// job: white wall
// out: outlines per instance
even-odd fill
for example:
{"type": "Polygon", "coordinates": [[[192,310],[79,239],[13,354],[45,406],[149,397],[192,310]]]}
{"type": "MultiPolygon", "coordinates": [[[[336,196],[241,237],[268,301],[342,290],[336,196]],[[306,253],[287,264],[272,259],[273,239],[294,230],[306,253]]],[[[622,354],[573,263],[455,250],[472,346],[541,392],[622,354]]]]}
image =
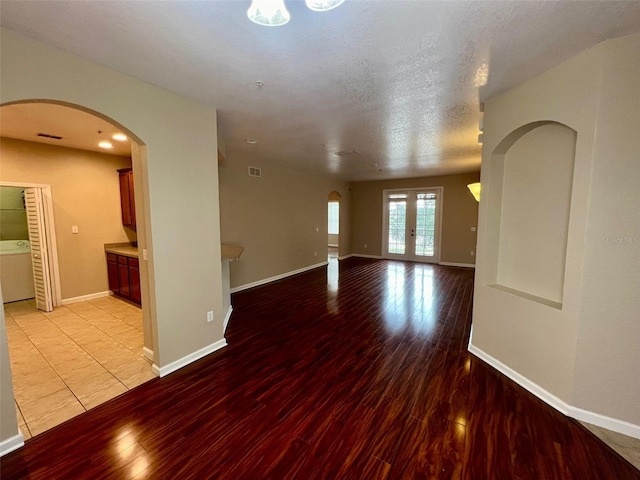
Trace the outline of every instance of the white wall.
{"type": "Polygon", "coordinates": [[[580,311],[580,326],[577,345],[574,396],[573,403],[583,408],[640,425],[640,282],[640,35],[608,42],[603,47],[603,73],[596,130],[593,171],[590,187],[590,207],[587,221],[585,263],[580,311]]]}
{"type": "MultiPolygon", "coordinates": [[[[480,211],[471,350],[557,408],[573,416],[640,438],[639,377],[636,372],[640,359],[640,336],[638,328],[638,294],[640,287],[638,245],[612,249],[603,244],[602,237],[607,232],[638,232],[638,133],[640,126],[637,87],[640,34],[598,45],[509,91],[487,101],[485,105],[483,159],[481,178],[483,189],[480,211]],[[513,132],[520,134],[541,122],[562,123],[577,132],[566,255],[562,307],[555,308],[538,301],[494,288],[490,280],[496,278],[500,251],[499,230],[502,187],[495,172],[501,169],[505,154],[514,142],[513,132]]],[[[548,229],[545,216],[535,221],[535,228],[548,229]]],[[[534,260],[544,252],[532,252],[534,260]]]]}
{"type": "MultiPolygon", "coordinates": [[[[223,319],[218,190],[216,127],[216,112],[214,108],[195,102],[3,29],[1,47],[1,103],[34,99],[44,99],[71,103],[101,113],[117,122],[146,145],[141,168],[137,172],[144,182],[141,194],[145,196],[145,210],[149,220],[145,240],[149,253],[148,267],[151,274],[149,307],[152,312],[156,338],[154,344],[155,364],[164,368],[192,353],[223,340],[223,319]],[[214,310],[214,322],[206,323],[206,311],[214,310]]],[[[14,405],[3,405],[1,415],[13,415],[14,405]]],[[[9,387],[10,377],[2,376],[2,388],[9,387]]],[[[2,431],[2,437],[12,433],[2,431]]]]}

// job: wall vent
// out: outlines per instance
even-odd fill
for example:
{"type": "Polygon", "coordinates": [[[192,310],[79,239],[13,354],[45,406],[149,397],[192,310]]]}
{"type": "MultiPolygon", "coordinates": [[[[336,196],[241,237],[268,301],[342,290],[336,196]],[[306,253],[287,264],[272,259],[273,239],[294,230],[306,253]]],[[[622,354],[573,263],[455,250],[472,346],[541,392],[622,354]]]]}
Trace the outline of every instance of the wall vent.
{"type": "Polygon", "coordinates": [[[48,138],[50,139],[61,140],[63,137],[55,135],[43,133],[37,133],[37,136],[40,137],[48,138]]]}
{"type": "Polygon", "coordinates": [[[248,172],[249,176],[254,177],[261,177],[261,169],[256,167],[253,167],[249,166],[248,168],[248,172]]]}

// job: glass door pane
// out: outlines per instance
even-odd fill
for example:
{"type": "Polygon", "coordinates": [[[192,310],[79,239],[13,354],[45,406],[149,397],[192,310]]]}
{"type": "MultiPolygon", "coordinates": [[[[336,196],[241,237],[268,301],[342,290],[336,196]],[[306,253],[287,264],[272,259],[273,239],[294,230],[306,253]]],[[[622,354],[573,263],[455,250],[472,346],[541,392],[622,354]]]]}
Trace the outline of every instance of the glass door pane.
{"type": "Polygon", "coordinates": [[[386,253],[404,255],[406,250],[406,224],[407,202],[407,194],[392,194],[388,196],[388,252],[386,253]]]}
{"type": "Polygon", "coordinates": [[[417,256],[434,256],[435,252],[435,233],[436,197],[436,193],[416,193],[416,218],[415,241],[415,250],[414,254],[417,256]]]}

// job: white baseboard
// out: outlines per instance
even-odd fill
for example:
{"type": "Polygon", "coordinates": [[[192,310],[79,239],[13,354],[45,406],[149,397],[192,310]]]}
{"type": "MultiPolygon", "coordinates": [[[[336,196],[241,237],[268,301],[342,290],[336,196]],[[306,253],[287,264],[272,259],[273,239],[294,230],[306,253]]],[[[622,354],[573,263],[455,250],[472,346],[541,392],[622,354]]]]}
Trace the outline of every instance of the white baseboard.
{"type": "Polygon", "coordinates": [[[152,369],[153,372],[160,377],[163,377],[173,372],[198,360],[207,355],[227,346],[226,340],[223,338],[215,342],[164,366],[159,368],[156,364],[153,364],[152,369]]]}
{"type": "Polygon", "coordinates": [[[373,255],[354,253],[356,254],[352,254],[352,256],[364,258],[379,259],[383,259],[383,257],[378,255],[373,255]]]}
{"type": "Polygon", "coordinates": [[[152,362],[154,361],[154,354],[153,350],[152,350],[147,347],[143,347],[143,351],[144,357],[152,362]]]}
{"type": "Polygon", "coordinates": [[[448,262],[439,262],[439,265],[445,266],[460,267],[471,268],[475,268],[475,264],[464,263],[448,262]]]}
{"type": "Polygon", "coordinates": [[[253,282],[243,285],[231,288],[229,293],[236,293],[240,291],[259,286],[291,276],[311,270],[321,267],[325,266],[329,263],[326,261],[312,265],[296,270],[253,282]]]}
{"type": "Polygon", "coordinates": [[[471,339],[468,347],[468,351],[485,362],[546,403],[566,416],[635,438],[640,439],[640,426],[622,420],[616,419],[570,405],[493,357],[472,344],[471,339]]]}
{"type": "Polygon", "coordinates": [[[89,300],[105,297],[112,295],[112,291],[102,291],[104,292],[99,292],[91,294],[75,297],[68,298],[66,299],[62,299],[62,305],[66,305],[89,300]]]}
{"type": "Polygon", "coordinates": [[[621,420],[605,416],[600,414],[575,407],[571,407],[569,416],[575,419],[632,437],[640,440],[640,426],[621,420]]]}
{"type": "Polygon", "coordinates": [[[353,254],[346,254],[348,255],[340,256],[339,255],[338,260],[344,260],[350,258],[354,256],[353,254]]]}
{"type": "Polygon", "coordinates": [[[223,325],[223,336],[226,332],[226,329],[229,321],[231,317],[233,311],[233,307],[231,306],[230,305],[225,317],[223,325]]]}
{"type": "Polygon", "coordinates": [[[0,443],[0,457],[5,455],[20,448],[24,446],[24,438],[23,434],[19,431],[19,433],[1,442],[0,443]]]}
{"type": "Polygon", "coordinates": [[[328,244],[328,247],[339,247],[339,245],[337,244],[328,244]]]}

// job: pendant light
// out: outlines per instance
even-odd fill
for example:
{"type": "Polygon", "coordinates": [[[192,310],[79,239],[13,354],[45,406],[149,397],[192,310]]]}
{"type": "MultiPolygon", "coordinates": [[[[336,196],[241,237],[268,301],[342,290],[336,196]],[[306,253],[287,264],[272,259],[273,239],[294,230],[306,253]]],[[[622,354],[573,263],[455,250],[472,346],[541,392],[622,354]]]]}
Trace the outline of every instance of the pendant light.
{"type": "Polygon", "coordinates": [[[314,11],[321,12],[330,10],[335,8],[341,5],[346,0],[304,0],[308,8],[314,11]]]}
{"type": "Polygon", "coordinates": [[[467,187],[478,203],[480,201],[481,187],[481,183],[479,182],[475,182],[477,183],[468,184],[467,187]]]}
{"type": "Polygon", "coordinates": [[[284,4],[284,0],[253,0],[247,12],[247,15],[250,20],[257,24],[265,26],[279,26],[284,25],[290,21],[290,14],[284,4]]]}

